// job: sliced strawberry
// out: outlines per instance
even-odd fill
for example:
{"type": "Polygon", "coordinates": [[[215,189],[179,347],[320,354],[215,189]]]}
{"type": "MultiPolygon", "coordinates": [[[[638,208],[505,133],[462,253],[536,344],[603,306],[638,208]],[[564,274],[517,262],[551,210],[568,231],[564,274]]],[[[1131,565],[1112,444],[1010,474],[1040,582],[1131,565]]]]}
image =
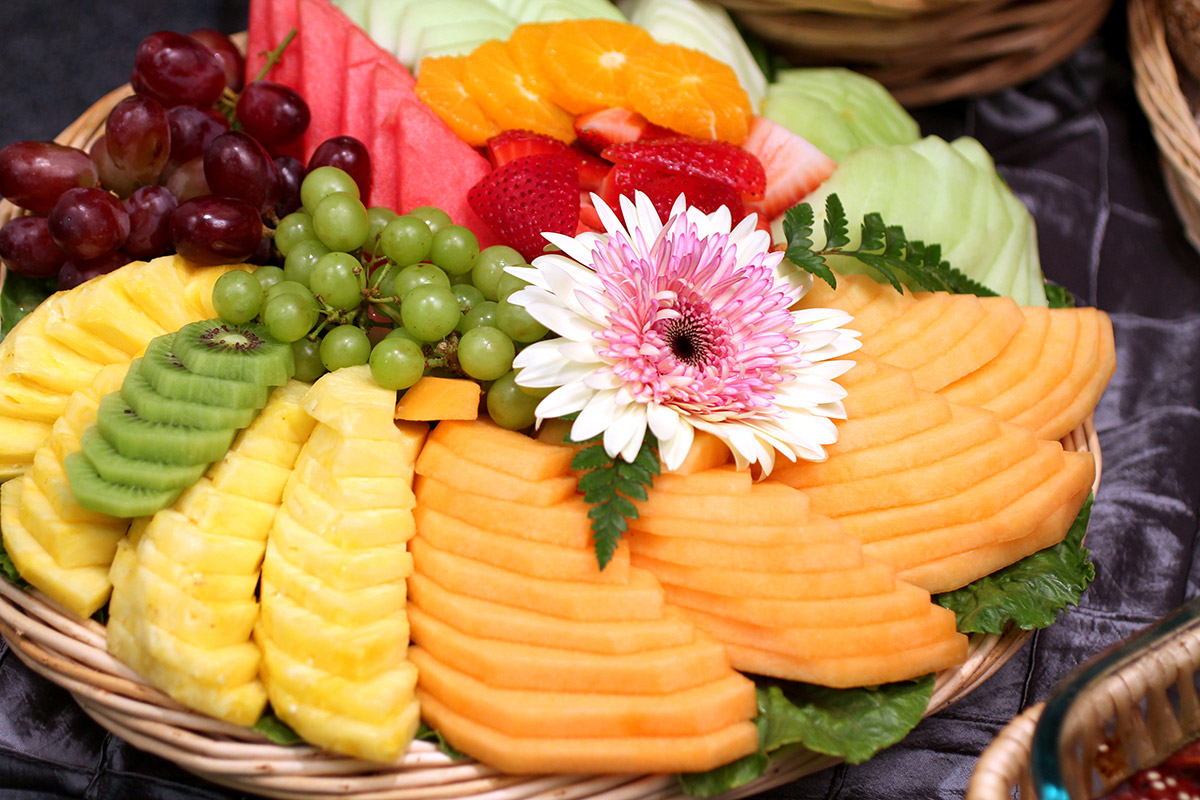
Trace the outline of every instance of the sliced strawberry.
{"type": "Polygon", "coordinates": [[[687,137],[672,137],[614,144],[604,149],[601,156],[617,164],[639,163],[725,183],[748,199],[762,199],[766,186],[766,175],[762,163],[753,155],[742,148],[727,142],[687,137]]]}
{"type": "Polygon", "coordinates": [[[599,157],[578,148],[573,148],[573,152],[579,159],[579,174],[581,186],[586,192],[599,191],[612,168],[612,164],[599,157]]]}
{"type": "Polygon", "coordinates": [[[569,154],[574,152],[568,145],[550,136],[532,131],[519,129],[508,129],[488,139],[486,146],[487,156],[494,167],[499,167],[516,159],[530,155],[554,153],[569,154]]]}
{"type": "Polygon", "coordinates": [[[641,191],[652,201],[661,218],[666,219],[679,195],[683,194],[688,205],[696,207],[704,213],[712,213],[722,206],[728,207],[734,224],[745,216],[743,201],[737,191],[723,182],[695,175],[677,172],[640,164],[618,164],[613,169],[615,194],[633,197],[636,191],[641,191]]]}
{"type": "Polygon", "coordinates": [[[651,139],[675,136],[674,132],[650,122],[638,112],[622,108],[613,107],[577,115],[574,124],[577,139],[576,144],[589,152],[599,154],[609,145],[643,139],[651,139]]]}
{"type": "Polygon", "coordinates": [[[806,140],[781,125],[761,116],[754,116],[751,121],[747,138],[741,147],[758,158],[766,171],[766,191],[762,200],[748,203],[748,209],[759,214],[769,220],[778,217],[815,189],[831,175],[836,166],[835,162],[806,140]]]}
{"type": "Polygon", "coordinates": [[[546,242],[541,232],[555,232],[573,236],[577,229],[580,212],[579,194],[580,189],[578,168],[572,154],[543,153],[518,158],[488,174],[469,190],[467,198],[469,205],[492,229],[501,240],[531,259],[543,253],[546,242]]]}
{"type": "Polygon", "coordinates": [[[587,232],[599,232],[604,230],[603,224],[588,192],[581,191],[580,196],[580,211],[576,234],[587,232]]]}

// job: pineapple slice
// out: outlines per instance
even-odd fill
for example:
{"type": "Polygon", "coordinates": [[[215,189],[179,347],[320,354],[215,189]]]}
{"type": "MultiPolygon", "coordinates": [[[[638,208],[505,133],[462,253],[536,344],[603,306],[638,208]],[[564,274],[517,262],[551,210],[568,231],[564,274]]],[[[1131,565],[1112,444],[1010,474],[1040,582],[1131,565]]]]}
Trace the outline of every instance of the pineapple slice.
{"type": "Polygon", "coordinates": [[[143,534],[143,538],[150,538],[165,556],[199,571],[217,574],[248,575],[256,574],[262,562],[263,552],[262,542],[256,539],[212,534],[203,529],[185,515],[174,508],[168,508],[155,513],[143,534]]]}
{"type": "Polygon", "coordinates": [[[387,616],[402,617],[407,600],[406,583],[401,580],[350,590],[337,589],[322,579],[294,564],[283,555],[273,541],[269,541],[262,571],[263,586],[286,594],[299,604],[332,624],[346,626],[363,625],[387,616]]]}
{"type": "Polygon", "coordinates": [[[254,543],[260,553],[272,525],[278,504],[265,502],[230,490],[224,491],[217,489],[206,475],[183,492],[172,507],[195,525],[197,529],[208,535],[242,539],[254,543]]]}
{"type": "Polygon", "coordinates": [[[41,491],[32,476],[22,476],[20,519],[25,528],[61,568],[68,569],[87,566],[107,567],[111,562],[118,543],[125,536],[129,521],[111,517],[92,522],[68,521],[60,516],[50,500],[41,491]]]}
{"type": "Polygon", "coordinates": [[[248,641],[258,615],[258,605],[253,598],[237,600],[210,599],[201,601],[144,566],[139,561],[130,578],[136,585],[135,592],[141,603],[140,613],[143,619],[170,631],[183,642],[207,649],[219,648],[248,641]]]}
{"type": "Polygon", "coordinates": [[[167,255],[149,261],[128,265],[124,272],[123,287],[130,299],[157,324],[166,331],[176,331],[191,322],[213,316],[187,302],[185,292],[190,279],[187,263],[181,256],[167,255]]]}
{"type": "Polygon", "coordinates": [[[102,338],[82,329],[71,314],[73,302],[70,293],[63,292],[55,295],[45,301],[48,307],[48,313],[44,328],[46,335],[84,357],[101,364],[116,364],[129,362],[130,356],[126,351],[102,338]]]}
{"type": "Polygon", "coordinates": [[[407,542],[415,535],[415,524],[411,509],[403,508],[378,508],[341,512],[326,499],[314,491],[295,491],[285,494],[282,507],[295,519],[303,519],[310,529],[320,530],[330,545],[343,548],[383,546],[407,542]]]}
{"type": "Polygon", "coordinates": [[[33,459],[37,451],[51,433],[52,426],[43,422],[0,416],[0,480],[5,480],[24,473],[33,459]]]}
{"type": "Polygon", "coordinates": [[[67,397],[14,375],[1,375],[0,380],[0,415],[20,419],[53,424],[65,409],[67,397]]]}
{"type": "MultiPolygon", "coordinates": [[[[166,333],[165,329],[148,316],[146,312],[132,301],[124,288],[124,275],[119,279],[114,279],[85,282],[72,291],[66,301],[68,318],[84,333],[101,340],[126,353],[129,360],[142,354],[149,341],[166,333]]],[[[75,344],[69,344],[70,348],[75,349],[75,344]]]]}
{"type": "Polygon", "coordinates": [[[391,582],[404,581],[412,572],[413,560],[403,543],[372,547],[342,547],[330,544],[325,538],[294,518],[286,509],[281,509],[277,516],[271,534],[272,543],[290,563],[312,574],[320,574],[323,580],[338,590],[349,591],[391,582]]]}

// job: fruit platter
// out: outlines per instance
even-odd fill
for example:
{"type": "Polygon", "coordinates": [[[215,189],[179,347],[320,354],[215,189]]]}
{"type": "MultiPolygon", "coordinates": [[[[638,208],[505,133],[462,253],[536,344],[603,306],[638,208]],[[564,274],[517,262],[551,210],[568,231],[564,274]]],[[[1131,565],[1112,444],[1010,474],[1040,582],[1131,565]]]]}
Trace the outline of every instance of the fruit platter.
{"type": "Polygon", "coordinates": [[[928,137],[878,83],[846,70],[762,66],[721,8],[692,0],[551,3],[253,0],[245,37],[154,31],[137,48],[131,84],[104,98],[54,143],[18,142],[0,149],[5,303],[0,358],[0,634],[28,666],[70,691],[90,717],[125,740],[217,783],[269,797],[594,797],[746,796],[842,761],[862,762],[973,688],[1080,597],[1094,573],[1082,543],[1101,460],[1090,416],[1116,366],[1110,320],[1044,281],[1032,219],[976,140],[928,137]]]}

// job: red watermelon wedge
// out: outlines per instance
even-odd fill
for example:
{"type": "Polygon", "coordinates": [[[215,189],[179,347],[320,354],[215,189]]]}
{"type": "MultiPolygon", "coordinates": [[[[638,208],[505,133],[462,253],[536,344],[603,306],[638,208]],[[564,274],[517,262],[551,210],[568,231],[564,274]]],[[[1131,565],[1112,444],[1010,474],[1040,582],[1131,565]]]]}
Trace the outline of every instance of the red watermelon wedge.
{"type": "Polygon", "coordinates": [[[372,162],[372,203],[399,211],[398,180],[396,158],[396,142],[398,134],[397,118],[393,110],[396,96],[404,91],[390,70],[380,62],[375,62],[371,74],[368,107],[368,122],[372,131],[364,141],[370,150],[372,162]]]}
{"type": "Polygon", "coordinates": [[[303,148],[306,162],[320,143],[346,132],[342,130],[342,106],[347,84],[346,55],[346,43],[350,29],[356,27],[341,11],[326,0],[299,0],[299,44],[303,54],[302,65],[303,73],[301,93],[309,104],[311,120],[305,135],[303,148]]]}
{"type": "MultiPolygon", "coordinates": [[[[255,79],[266,61],[266,54],[277,48],[292,30],[300,31],[299,0],[251,0],[249,19],[246,76],[247,81],[255,79]]],[[[281,58],[265,78],[290,86],[303,94],[302,77],[302,49],[298,34],[284,51],[281,58]]]]}

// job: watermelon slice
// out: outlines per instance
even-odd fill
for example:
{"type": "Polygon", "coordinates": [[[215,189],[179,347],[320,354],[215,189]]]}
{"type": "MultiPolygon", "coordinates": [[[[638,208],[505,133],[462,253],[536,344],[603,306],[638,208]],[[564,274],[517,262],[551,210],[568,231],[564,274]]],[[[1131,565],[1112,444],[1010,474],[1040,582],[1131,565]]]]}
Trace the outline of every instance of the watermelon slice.
{"type": "MultiPolygon", "coordinates": [[[[299,0],[251,0],[249,19],[246,71],[246,81],[255,79],[265,63],[267,53],[275,49],[293,29],[300,30],[299,0]]],[[[272,80],[286,85],[304,94],[302,83],[302,47],[297,36],[283,53],[281,58],[266,77],[272,80]]]]}
{"type": "Polygon", "coordinates": [[[399,133],[398,120],[394,111],[396,100],[405,90],[403,83],[399,81],[396,75],[381,62],[375,62],[371,75],[368,110],[372,131],[368,138],[363,140],[368,144],[372,160],[372,204],[399,210],[397,154],[396,144],[399,133]]]}
{"type": "Polygon", "coordinates": [[[270,39],[273,30],[272,17],[274,4],[268,0],[250,0],[245,67],[245,80],[248,82],[258,75],[266,61],[266,53],[273,49],[270,39]]]}
{"type": "Polygon", "coordinates": [[[299,44],[304,56],[302,60],[303,75],[301,92],[309,104],[312,119],[304,136],[304,153],[306,162],[321,143],[345,132],[341,128],[343,100],[346,92],[346,44],[350,29],[356,27],[341,11],[326,0],[299,0],[299,44]]]}

